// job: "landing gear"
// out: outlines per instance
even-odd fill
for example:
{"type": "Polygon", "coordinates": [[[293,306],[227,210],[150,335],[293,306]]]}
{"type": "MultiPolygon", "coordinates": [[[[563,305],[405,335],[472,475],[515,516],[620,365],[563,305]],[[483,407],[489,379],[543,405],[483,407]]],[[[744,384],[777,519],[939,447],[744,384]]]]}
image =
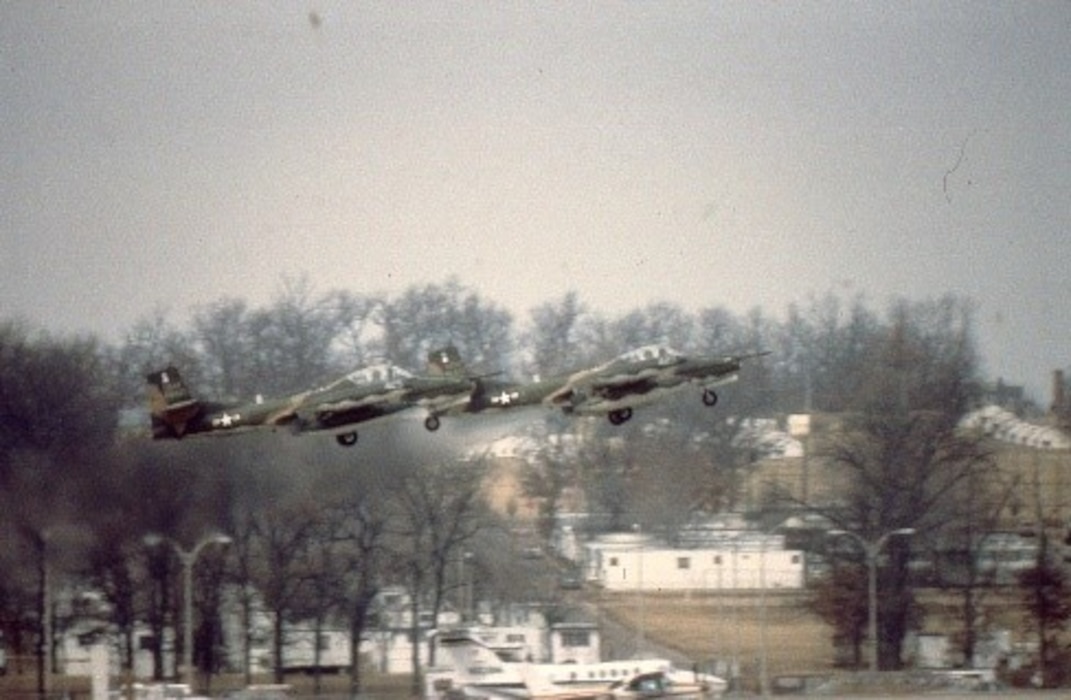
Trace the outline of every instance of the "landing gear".
{"type": "Polygon", "coordinates": [[[427,417],[424,422],[424,425],[427,430],[433,432],[439,429],[440,425],[440,420],[437,415],[432,414],[427,417]]]}
{"type": "Polygon", "coordinates": [[[358,440],[358,435],[357,431],[350,431],[352,432],[341,433],[336,435],[335,438],[338,444],[342,446],[349,447],[355,445],[358,440]]]}
{"type": "Polygon", "coordinates": [[[710,389],[704,389],[703,391],[702,398],[703,404],[708,407],[712,407],[716,405],[718,401],[718,397],[717,393],[710,389]]]}
{"type": "Polygon", "coordinates": [[[624,408],[611,411],[608,414],[608,418],[611,424],[617,426],[623,424],[631,418],[633,413],[631,408],[624,408]]]}

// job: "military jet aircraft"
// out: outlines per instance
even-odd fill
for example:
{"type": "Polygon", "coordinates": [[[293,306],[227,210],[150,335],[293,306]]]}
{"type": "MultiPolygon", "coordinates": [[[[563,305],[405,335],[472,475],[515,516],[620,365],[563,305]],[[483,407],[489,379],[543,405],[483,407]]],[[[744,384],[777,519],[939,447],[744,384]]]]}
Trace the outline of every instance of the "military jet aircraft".
{"type": "Polygon", "coordinates": [[[290,427],[296,433],[330,431],[341,446],[352,446],[358,441],[358,433],[354,425],[418,406],[426,406],[430,413],[424,424],[432,431],[438,427],[437,412],[450,410],[451,406],[469,401],[475,382],[466,376],[456,348],[450,346],[428,353],[428,376],[416,376],[399,367],[387,364],[379,364],[354,371],[324,387],[281,398],[227,403],[204,401],[193,397],[176,368],[170,367],[147,375],[153,439],[178,439],[188,435],[207,434],[219,435],[256,428],[290,427]]]}
{"type": "Polygon", "coordinates": [[[424,425],[430,431],[436,431],[441,425],[440,417],[445,415],[476,414],[492,410],[517,408],[540,404],[547,395],[561,386],[561,382],[535,382],[526,384],[502,380],[489,379],[489,375],[473,378],[472,390],[466,397],[449,403],[441,402],[434,406],[429,406],[429,412],[424,425]]]}
{"type": "MultiPolygon", "coordinates": [[[[605,413],[613,425],[621,425],[632,417],[634,407],[659,400],[672,391],[694,384],[702,386],[701,399],[706,406],[713,407],[719,399],[714,388],[737,380],[741,364],[744,360],[770,354],[766,352],[730,356],[688,357],[663,345],[648,345],[625,353],[601,365],[551,379],[522,383],[474,378],[474,387],[469,401],[458,401],[438,413],[478,413],[489,410],[504,410],[539,404],[560,409],[567,414],[583,415],[605,413]]],[[[428,430],[438,428],[437,414],[432,412],[427,423],[428,430]]]]}
{"type": "Polygon", "coordinates": [[[742,355],[689,357],[663,345],[649,345],[629,351],[599,366],[570,375],[560,388],[550,393],[543,399],[543,403],[557,407],[569,414],[606,413],[610,422],[615,425],[623,424],[632,417],[634,407],[659,400],[672,391],[694,384],[702,386],[701,398],[704,405],[712,408],[718,401],[716,387],[738,380],[742,361],[770,354],[763,352],[742,355]]]}

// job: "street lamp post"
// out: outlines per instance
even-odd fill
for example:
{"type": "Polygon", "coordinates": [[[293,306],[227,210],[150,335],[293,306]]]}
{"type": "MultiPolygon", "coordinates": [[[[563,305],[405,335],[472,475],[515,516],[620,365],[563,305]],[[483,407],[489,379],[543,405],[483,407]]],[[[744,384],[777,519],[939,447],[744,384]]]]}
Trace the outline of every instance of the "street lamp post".
{"type": "Polygon", "coordinates": [[[641,527],[639,524],[633,524],[632,528],[637,535],[637,555],[636,559],[637,569],[638,613],[639,620],[636,645],[638,656],[642,656],[646,645],[644,584],[643,575],[644,577],[643,564],[645,542],[643,538],[641,527]]]}
{"type": "Polygon", "coordinates": [[[192,693],[194,685],[193,660],[193,614],[192,609],[193,587],[193,569],[200,552],[210,544],[226,545],[233,541],[230,537],[219,533],[215,533],[204,537],[196,543],[192,549],[187,550],[172,539],[150,533],[144,537],[145,544],[151,547],[156,546],[165,541],[169,543],[179,558],[183,568],[184,612],[183,627],[183,661],[185,682],[192,693]]]}
{"type": "Polygon", "coordinates": [[[768,654],[766,630],[767,624],[766,579],[766,540],[767,534],[763,533],[760,542],[759,594],[760,598],[760,674],[760,693],[762,698],[769,698],[768,670],[768,654]]]}
{"type": "Polygon", "coordinates": [[[899,535],[908,536],[915,534],[915,528],[900,528],[885,533],[875,541],[871,542],[854,532],[837,529],[829,531],[829,537],[847,536],[855,540],[863,549],[866,557],[868,569],[868,621],[869,669],[872,674],[878,670],[877,577],[877,559],[882,549],[890,537],[899,535]]]}

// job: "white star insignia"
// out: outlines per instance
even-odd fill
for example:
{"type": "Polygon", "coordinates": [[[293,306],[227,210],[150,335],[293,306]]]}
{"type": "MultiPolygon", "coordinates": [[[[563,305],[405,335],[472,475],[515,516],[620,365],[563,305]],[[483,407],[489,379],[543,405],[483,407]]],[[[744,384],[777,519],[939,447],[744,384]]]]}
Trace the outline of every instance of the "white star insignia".
{"type": "Polygon", "coordinates": [[[229,428],[240,420],[240,414],[234,414],[232,415],[225,412],[222,416],[214,420],[213,425],[217,427],[229,428]]]}
{"type": "Polygon", "coordinates": [[[514,399],[519,398],[519,392],[509,392],[503,391],[501,394],[492,398],[492,403],[497,403],[503,405],[509,404],[514,399]]]}

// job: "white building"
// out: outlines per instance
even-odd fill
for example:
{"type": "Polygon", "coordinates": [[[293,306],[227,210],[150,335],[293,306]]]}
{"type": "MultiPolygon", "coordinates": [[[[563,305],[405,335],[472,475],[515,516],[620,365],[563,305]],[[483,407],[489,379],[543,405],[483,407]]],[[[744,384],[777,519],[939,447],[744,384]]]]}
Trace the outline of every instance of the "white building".
{"type": "Polygon", "coordinates": [[[802,551],[784,550],[784,536],[748,533],[743,536],[711,546],[699,548],[670,548],[642,534],[622,534],[605,536],[586,545],[586,574],[588,579],[612,591],[748,590],[761,589],[801,589],[804,584],[804,556],[802,551]]]}
{"type": "Polygon", "coordinates": [[[367,631],[360,648],[361,653],[367,656],[374,668],[381,673],[398,674],[411,672],[414,642],[418,645],[416,650],[422,667],[429,666],[428,633],[436,627],[457,626],[461,621],[459,613],[451,609],[441,611],[436,621],[429,610],[418,611],[416,636],[414,638],[411,601],[407,591],[400,587],[392,587],[383,590],[376,599],[379,624],[376,628],[367,631]]]}
{"type": "MultiPolygon", "coordinates": [[[[56,661],[59,672],[69,676],[90,676],[92,672],[92,662],[93,646],[103,644],[107,650],[109,674],[115,677],[120,676],[125,643],[124,639],[112,625],[83,619],[56,634],[56,661]]],[[[156,638],[146,625],[137,624],[133,633],[133,677],[139,679],[147,679],[153,677],[153,650],[156,638]]],[[[161,672],[164,677],[174,677],[176,669],[174,650],[174,639],[170,629],[166,629],[161,651],[162,668],[161,672]]]]}
{"type": "Polygon", "coordinates": [[[549,662],[559,664],[594,664],[601,661],[601,638],[597,626],[591,623],[574,622],[576,623],[557,623],[552,626],[549,636],[549,662]]]}
{"type": "MultiPolygon", "coordinates": [[[[268,673],[274,669],[274,618],[266,609],[260,594],[250,589],[248,631],[242,615],[242,590],[232,586],[225,591],[222,609],[222,632],[226,656],[225,665],[233,671],[244,671],[247,656],[245,645],[249,643],[248,658],[251,673],[268,673]]],[[[283,622],[282,666],[285,672],[313,671],[318,664],[321,671],[333,672],[348,668],[351,662],[351,640],[346,624],[338,620],[325,623],[318,632],[311,620],[295,623],[283,622]]]]}

